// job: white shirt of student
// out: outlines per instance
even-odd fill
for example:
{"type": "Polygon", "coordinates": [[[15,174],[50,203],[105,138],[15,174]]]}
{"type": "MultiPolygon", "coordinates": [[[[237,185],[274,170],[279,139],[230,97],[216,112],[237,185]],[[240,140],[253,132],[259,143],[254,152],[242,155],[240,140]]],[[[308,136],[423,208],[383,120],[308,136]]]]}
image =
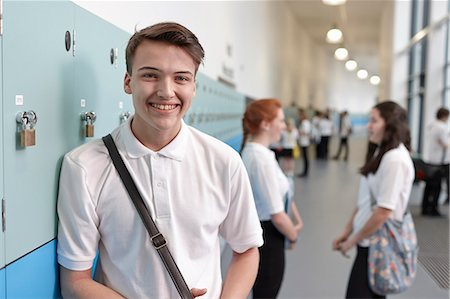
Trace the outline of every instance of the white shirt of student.
{"type": "Polygon", "coordinates": [[[424,154],[424,161],[428,163],[437,165],[442,164],[448,164],[450,161],[450,148],[445,149],[442,145],[443,144],[449,145],[450,141],[450,132],[448,126],[446,122],[436,120],[435,122],[431,124],[427,131],[426,146],[424,154]]]}
{"type": "MultiPolygon", "coordinates": [[[[365,224],[372,214],[371,197],[371,191],[376,201],[376,205],[393,211],[392,218],[401,221],[407,208],[410,195],[415,174],[412,160],[409,152],[402,143],[398,147],[387,152],[382,159],[378,169],[375,174],[370,173],[367,177],[361,176],[359,189],[357,206],[358,210],[353,222],[353,232],[355,233],[362,229],[365,224]]],[[[369,239],[367,238],[359,242],[360,247],[369,247],[369,239]]]]}
{"type": "Polygon", "coordinates": [[[255,201],[257,211],[260,221],[266,221],[271,220],[271,215],[281,212],[285,210],[285,197],[289,191],[289,182],[279,166],[275,158],[275,154],[269,149],[258,143],[248,142],[245,146],[242,153],[242,159],[247,169],[255,201]]]}
{"type": "Polygon", "coordinates": [[[348,137],[350,134],[352,127],[351,121],[349,115],[347,115],[343,117],[342,122],[340,129],[340,133],[339,133],[341,137],[348,137]]]}
{"type": "Polygon", "coordinates": [[[287,130],[283,130],[281,134],[280,144],[283,149],[293,149],[297,144],[298,139],[299,135],[297,128],[293,128],[290,132],[287,130]]]}
{"type": "MultiPolygon", "coordinates": [[[[120,153],[137,185],[159,229],[166,239],[171,252],[189,287],[208,288],[205,298],[219,298],[222,286],[220,263],[220,245],[219,236],[223,237],[234,251],[241,253],[252,247],[258,247],[263,244],[261,227],[258,219],[246,170],[237,152],[221,142],[183,123],[180,132],[172,142],[158,152],[153,152],[141,144],[134,136],[130,128],[131,118],[127,123],[114,130],[112,134],[120,153]]],[[[178,294],[151,241],[146,230],[113,165],[102,141],[96,140],[75,149],[66,155],[62,166],[58,204],[59,223],[58,240],[58,263],[71,270],[86,270],[91,268],[98,248],[100,257],[95,276],[99,281],[128,298],[176,298],[178,294]]]]}
{"type": "Polygon", "coordinates": [[[331,136],[333,133],[333,122],[329,119],[324,117],[322,118],[321,118],[318,124],[320,135],[321,136],[331,136]]]}
{"type": "Polygon", "coordinates": [[[311,133],[312,132],[311,123],[308,119],[303,119],[305,120],[301,121],[299,129],[300,135],[299,139],[300,141],[300,146],[305,147],[309,146],[310,145],[311,133]]]}

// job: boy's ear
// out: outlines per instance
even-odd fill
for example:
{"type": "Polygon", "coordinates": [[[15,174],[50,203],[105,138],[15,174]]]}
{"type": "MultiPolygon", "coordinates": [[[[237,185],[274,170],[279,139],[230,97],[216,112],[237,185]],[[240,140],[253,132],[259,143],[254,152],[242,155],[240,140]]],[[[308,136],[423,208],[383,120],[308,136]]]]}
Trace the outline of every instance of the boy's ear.
{"type": "Polygon", "coordinates": [[[132,90],[130,85],[131,77],[128,73],[128,72],[125,73],[124,82],[124,89],[125,93],[130,94],[132,94],[132,90]]]}

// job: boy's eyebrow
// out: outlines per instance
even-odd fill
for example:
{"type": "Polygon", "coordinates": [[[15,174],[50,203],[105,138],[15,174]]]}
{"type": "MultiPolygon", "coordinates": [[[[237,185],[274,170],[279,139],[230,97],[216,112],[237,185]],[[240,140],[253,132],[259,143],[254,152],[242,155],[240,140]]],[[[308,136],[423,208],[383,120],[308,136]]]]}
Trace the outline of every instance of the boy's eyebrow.
{"type": "Polygon", "coordinates": [[[140,68],[139,67],[138,71],[145,70],[151,70],[160,71],[158,68],[149,66],[144,66],[140,68]]]}
{"type": "MultiPolygon", "coordinates": [[[[155,67],[148,66],[144,66],[138,69],[138,71],[152,70],[155,71],[161,72],[161,70],[155,67]]],[[[189,71],[177,71],[179,72],[175,72],[175,74],[185,74],[193,76],[193,73],[189,71]]]]}

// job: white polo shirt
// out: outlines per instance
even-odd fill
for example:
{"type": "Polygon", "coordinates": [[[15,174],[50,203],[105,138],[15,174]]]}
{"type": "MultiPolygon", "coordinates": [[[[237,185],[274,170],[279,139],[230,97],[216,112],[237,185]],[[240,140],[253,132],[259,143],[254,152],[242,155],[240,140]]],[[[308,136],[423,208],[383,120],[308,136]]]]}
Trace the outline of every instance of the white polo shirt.
{"type": "Polygon", "coordinates": [[[428,163],[437,165],[444,164],[448,164],[450,161],[450,150],[447,146],[447,149],[442,146],[442,144],[449,145],[450,141],[450,132],[447,123],[443,121],[437,120],[430,125],[427,132],[426,145],[424,156],[424,161],[428,163]]]}
{"type": "Polygon", "coordinates": [[[250,179],[250,183],[252,188],[259,219],[263,221],[271,220],[271,215],[281,212],[285,210],[285,204],[284,199],[289,190],[289,181],[280,168],[275,158],[275,154],[269,149],[258,143],[248,142],[245,146],[242,153],[242,159],[247,170],[250,179]]]}
{"type": "MultiPolygon", "coordinates": [[[[158,152],[154,152],[142,145],[134,136],[130,128],[131,118],[127,123],[114,130],[112,134],[120,153],[136,183],[159,229],[166,239],[170,250],[189,287],[208,288],[205,298],[219,298],[222,285],[220,265],[220,251],[219,236],[223,237],[234,251],[241,253],[252,247],[258,247],[263,244],[261,227],[258,220],[247,174],[239,156],[231,147],[183,123],[180,132],[172,142],[158,152]]],[[[106,148],[101,140],[96,140],[73,150],[65,156],[61,172],[58,205],[59,224],[58,237],[58,263],[71,270],[85,270],[91,268],[98,248],[100,255],[99,263],[95,276],[102,283],[128,298],[174,298],[179,296],[155,249],[151,244],[148,234],[111,161],[106,148]]]]}
{"type": "Polygon", "coordinates": [[[299,128],[300,136],[299,141],[300,139],[300,144],[302,147],[306,147],[310,145],[311,131],[311,124],[309,120],[308,119],[304,119],[301,123],[299,128]]]}
{"type": "MultiPolygon", "coordinates": [[[[359,189],[357,206],[358,210],[353,222],[353,232],[355,233],[362,229],[365,224],[372,214],[372,210],[370,196],[370,190],[376,201],[377,206],[392,210],[392,218],[401,221],[407,208],[415,175],[413,163],[409,152],[402,143],[396,148],[385,153],[375,174],[370,173],[367,177],[361,176],[359,189]]],[[[365,239],[359,242],[359,246],[369,247],[369,239],[365,239]]]]}
{"type": "Polygon", "coordinates": [[[297,128],[294,128],[289,132],[287,129],[282,131],[281,135],[280,144],[283,149],[293,149],[297,144],[298,139],[299,135],[297,128]]]}

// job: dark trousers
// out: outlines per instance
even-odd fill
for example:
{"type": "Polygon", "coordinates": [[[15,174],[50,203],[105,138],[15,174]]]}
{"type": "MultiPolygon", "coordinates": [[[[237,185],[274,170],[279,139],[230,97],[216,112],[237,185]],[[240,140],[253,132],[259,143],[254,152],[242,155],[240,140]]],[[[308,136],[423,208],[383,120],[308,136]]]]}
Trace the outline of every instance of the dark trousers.
{"type": "Polygon", "coordinates": [[[335,158],[339,158],[340,155],[343,148],[345,149],[344,160],[347,160],[349,152],[348,139],[348,137],[341,137],[340,140],[340,142],[337,154],[336,153],[335,158]]]}
{"type": "MultiPolygon", "coordinates": [[[[431,214],[431,215],[435,214],[439,214],[438,209],[438,201],[440,196],[442,179],[446,179],[448,182],[448,165],[442,165],[442,170],[436,173],[433,177],[426,181],[426,185],[424,190],[422,202],[422,214],[426,215],[431,214]]],[[[447,187],[448,190],[448,184],[447,187]]]]}
{"type": "Polygon", "coordinates": [[[449,201],[450,188],[449,187],[450,184],[449,177],[450,164],[447,164],[443,165],[443,170],[444,178],[446,186],[447,192],[446,202],[448,203],[449,201]]]}
{"type": "Polygon", "coordinates": [[[281,286],[283,278],[285,266],[285,237],[276,228],[271,221],[263,221],[261,223],[263,230],[264,245],[259,248],[260,258],[259,267],[255,283],[253,287],[253,298],[276,298],[281,286]]]}
{"type": "Polygon", "coordinates": [[[327,159],[328,157],[328,149],[329,137],[331,136],[321,136],[321,139],[319,145],[319,154],[318,158],[321,159],[327,159]]]}
{"type": "Polygon", "coordinates": [[[308,173],[309,165],[308,150],[308,146],[302,146],[301,148],[302,154],[304,165],[303,171],[301,175],[302,175],[306,176],[308,173]]]}
{"type": "Polygon", "coordinates": [[[385,298],[385,296],[378,295],[371,290],[369,285],[368,272],[368,247],[363,247],[357,246],[357,255],[353,265],[348,284],[346,298],[385,298]]]}

